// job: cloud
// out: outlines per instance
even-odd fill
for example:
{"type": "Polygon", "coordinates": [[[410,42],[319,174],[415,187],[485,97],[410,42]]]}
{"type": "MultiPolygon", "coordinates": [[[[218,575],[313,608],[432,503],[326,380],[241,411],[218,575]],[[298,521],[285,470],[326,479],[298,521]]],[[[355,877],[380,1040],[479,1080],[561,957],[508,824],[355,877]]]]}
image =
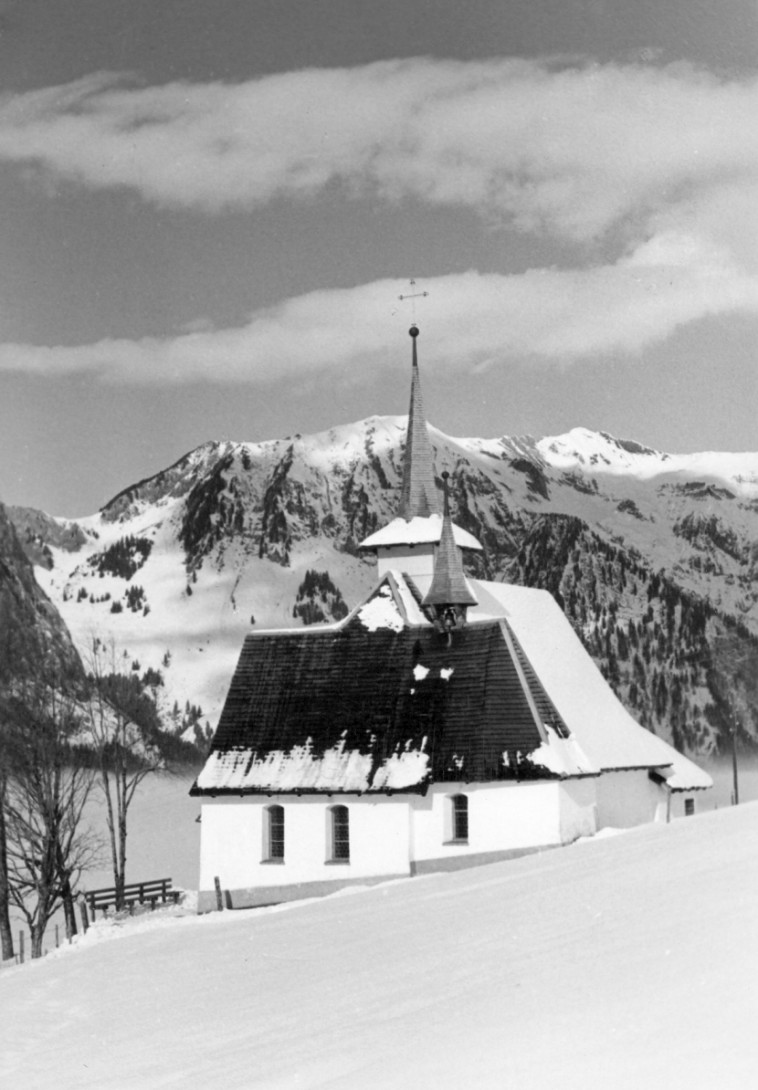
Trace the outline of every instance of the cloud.
{"type": "Polygon", "coordinates": [[[218,212],[231,207],[256,208],[276,198],[310,198],[336,185],[351,195],[371,194],[390,201],[412,197],[433,205],[465,206],[509,220],[525,230],[552,232],[574,240],[591,240],[630,218],[639,236],[651,218],[701,205],[717,217],[726,193],[758,182],[758,143],[755,139],[758,81],[721,79],[686,66],[576,64],[560,68],[536,61],[499,59],[471,62],[411,58],[346,69],[316,69],[279,74],[237,84],[176,82],[154,87],[137,87],[109,74],[100,74],[63,86],[0,99],[0,159],[35,165],[48,175],[96,188],[128,187],[156,204],[218,212]]]}
{"type": "MultiPolygon", "coordinates": [[[[691,321],[740,311],[758,313],[758,277],[745,274],[732,264],[728,255],[704,248],[699,239],[670,233],[644,243],[615,264],[584,270],[535,270],[512,276],[468,272],[423,281],[430,294],[420,305],[423,355],[436,368],[479,369],[520,361],[544,360],[565,363],[587,358],[638,353],[691,321]]],[[[407,351],[403,337],[411,316],[397,297],[404,287],[401,281],[383,280],[349,289],[314,291],[251,315],[244,327],[218,330],[203,328],[174,337],[103,341],[78,347],[39,347],[28,345],[0,345],[0,369],[56,376],[84,372],[109,382],[168,385],[191,382],[267,384],[332,370],[355,375],[361,368],[406,363],[407,351]]]]}
{"type": "MultiPolygon", "coordinates": [[[[129,188],[155,204],[219,214],[230,208],[256,209],[275,199],[306,200],[336,189],[344,196],[473,208],[488,219],[581,242],[586,261],[601,252],[592,244],[612,234],[615,257],[593,267],[532,270],[519,275],[457,273],[427,281],[423,349],[438,366],[485,368],[516,359],[571,360],[640,351],[704,316],[758,311],[758,143],[754,134],[758,105],[758,80],[721,79],[686,66],[556,64],[521,60],[462,62],[412,58],[347,69],[293,71],[239,84],[178,82],[149,88],[103,73],[63,86],[0,98],[0,158],[89,188],[129,188]]],[[[409,319],[398,304],[399,282],[379,281],[349,289],[315,291],[253,313],[241,328],[219,329],[201,318],[174,337],[110,340],[76,347],[0,346],[0,369],[48,374],[87,372],[106,381],[162,384],[209,381],[267,383],[290,376],[404,360],[401,337],[409,319]]]]}

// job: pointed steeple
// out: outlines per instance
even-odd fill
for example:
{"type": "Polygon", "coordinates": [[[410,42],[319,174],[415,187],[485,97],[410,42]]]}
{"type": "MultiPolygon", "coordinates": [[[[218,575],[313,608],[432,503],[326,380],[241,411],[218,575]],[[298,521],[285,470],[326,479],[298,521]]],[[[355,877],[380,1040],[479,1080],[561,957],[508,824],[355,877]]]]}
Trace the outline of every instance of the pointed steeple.
{"type": "Polygon", "coordinates": [[[464,575],[460,550],[455,541],[449,505],[448,481],[449,475],[446,471],[443,475],[444,487],[444,513],[440,541],[436,551],[433,578],[429,589],[421,605],[430,612],[438,626],[447,631],[465,622],[467,607],[477,605],[477,600],[469,588],[464,575]]]}
{"type": "Polygon", "coordinates": [[[412,383],[401,495],[398,515],[408,521],[416,517],[425,518],[439,513],[439,505],[434,477],[433,456],[423,406],[417,352],[418,327],[414,324],[409,331],[412,341],[412,383]]]}
{"type": "MultiPolygon", "coordinates": [[[[433,577],[436,555],[441,549],[441,535],[443,531],[443,519],[434,476],[432,447],[429,439],[423,407],[417,355],[418,329],[414,323],[409,332],[413,343],[411,396],[401,490],[397,515],[388,524],[373,532],[358,545],[361,550],[375,550],[379,577],[394,569],[416,577],[433,577]]],[[[481,545],[470,533],[452,524],[448,518],[448,531],[452,537],[452,548],[481,551],[481,545]]]]}

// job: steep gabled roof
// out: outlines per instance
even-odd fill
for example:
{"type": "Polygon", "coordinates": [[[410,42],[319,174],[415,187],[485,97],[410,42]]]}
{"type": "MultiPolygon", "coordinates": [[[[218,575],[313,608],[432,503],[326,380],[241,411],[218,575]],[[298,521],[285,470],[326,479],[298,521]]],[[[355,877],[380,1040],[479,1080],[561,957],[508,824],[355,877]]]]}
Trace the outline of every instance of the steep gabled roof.
{"type": "Polygon", "coordinates": [[[206,764],[193,789],[194,794],[247,793],[423,791],[433,781],[487,782],[512,778],[593,774],[595,770],[568,737],[568,731],[504,620],[474,625],[454,633],[451,642],[429,625],[406,624],[388,581],[338,628],[252,635],[246,639],[206,764]]]}

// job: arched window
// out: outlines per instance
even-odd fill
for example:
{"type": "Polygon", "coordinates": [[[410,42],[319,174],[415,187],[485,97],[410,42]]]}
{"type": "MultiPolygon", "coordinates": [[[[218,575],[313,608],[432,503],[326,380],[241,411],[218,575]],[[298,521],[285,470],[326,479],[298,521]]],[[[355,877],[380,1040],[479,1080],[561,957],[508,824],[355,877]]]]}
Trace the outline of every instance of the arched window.
{"type": "Polygon", "coordinates": [[[469,832],[468,821],[468,796],[459,794],[452,797],[451,801],[452,807],[452,839],[455,841],[468,841],[469,832]]]}
{"type": "Polygon", "coordinates": [[[336,805],[330,809],[331,839],[331,861],[345,863],[350,861],[349,811],[346,805],[336,805]]]}
{"type": "Polygon", "coordinates": [[[285,841],[284,808],[280,805],[276,804],[267,807],[264,813],[264,856],[267,861],[284,861],[285,841]]]}

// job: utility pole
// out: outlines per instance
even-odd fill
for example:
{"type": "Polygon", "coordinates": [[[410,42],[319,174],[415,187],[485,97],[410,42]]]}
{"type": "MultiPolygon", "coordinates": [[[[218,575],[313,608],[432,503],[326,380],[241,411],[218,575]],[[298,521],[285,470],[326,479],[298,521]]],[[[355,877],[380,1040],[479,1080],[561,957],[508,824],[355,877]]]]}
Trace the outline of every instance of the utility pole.
{"type": "Polygon", "coordinates": [[[733,805],[739,804],[738,770],[737,753],[737,716],[733,704],[731,710],[732,744],[733,785],[733,805]]]}

